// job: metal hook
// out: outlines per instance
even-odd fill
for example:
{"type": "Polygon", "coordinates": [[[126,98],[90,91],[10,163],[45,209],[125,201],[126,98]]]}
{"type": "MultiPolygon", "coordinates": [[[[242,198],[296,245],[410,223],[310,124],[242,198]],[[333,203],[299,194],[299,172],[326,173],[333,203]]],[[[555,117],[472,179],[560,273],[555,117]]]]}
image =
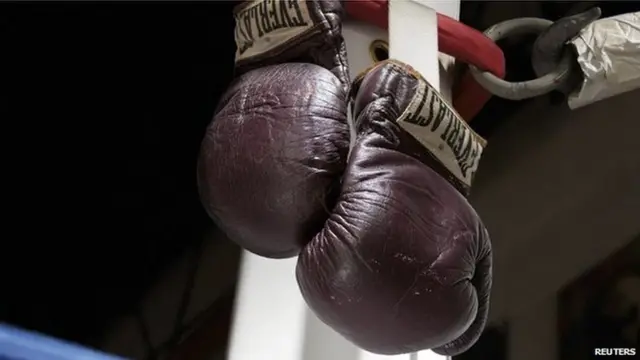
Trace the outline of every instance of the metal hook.
{"type": "Polygon", "coordinates": [[[553,71],[557,66],[565,50],[565,44],[577,35],[581,30],[594,21],[600,18],[601,14],[601,10],[598,6],[578,14],[562,18],[556,21],[539,35],[534,43],[532,51],[532,66],[535,72],[536,76],[541,77],[553,71]]]}
{"type": "MultiPolygon", "coordinates": [[[[552,70],[552,71],[544,75],[531,80],[520,82],[511,82],[503,80],[487,72],[480,71],[476,66],[469,65],[470,72],[474,78],[478,83],[492,94],[506,99],[515,100],[521,100],[547,94],[557,89],[568,80],[571,73],[573,62],[569,53],[564,53],[560,60],[552,70]]],[[[552,21],[538,18],[518,18],[502,22],[491,27],[484,32],[485,36],[494,41],[494,42],[510,36],[514,36],[531,33],[539,34],[552,25],[552,21]]]]}

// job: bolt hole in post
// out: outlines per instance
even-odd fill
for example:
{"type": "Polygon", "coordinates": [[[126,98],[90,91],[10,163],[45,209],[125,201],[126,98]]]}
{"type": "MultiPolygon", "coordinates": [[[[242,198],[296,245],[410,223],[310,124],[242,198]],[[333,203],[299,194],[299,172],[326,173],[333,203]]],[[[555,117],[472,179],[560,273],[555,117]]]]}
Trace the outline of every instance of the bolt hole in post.
{"type": "Polygon", "coordinates": [[[387,42],[383,40],[374,40],[371,44],[369,49],[371,58],[374,62],[378,62],[383,61],[389,59],[389,47],[387,42]]]}

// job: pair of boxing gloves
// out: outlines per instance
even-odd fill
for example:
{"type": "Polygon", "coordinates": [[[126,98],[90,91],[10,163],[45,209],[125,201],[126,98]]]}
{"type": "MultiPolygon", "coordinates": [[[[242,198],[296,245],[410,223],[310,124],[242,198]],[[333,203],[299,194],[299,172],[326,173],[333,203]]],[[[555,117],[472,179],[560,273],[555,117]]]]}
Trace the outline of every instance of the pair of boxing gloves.
{"type": "Polygon", "coordinates": [[[408,65],[391,60],[378,63],[350,82],[345,44],[341,34],[342,6],[341,1],[260,0],[241,3],[235,10],[236,70],[238,76],[222,98],[203,141],[198,166],[198,184],[203,205],[212,219],[230,238],[247,250],[270,259],[299,256],[295,274],[302,294],[308,305],[322,321],[362,349],[381,354],[397,354],[429,349],[444,355],[455,355],[468,349],[478,338],[487,320],[491,282],[491,249],[487,229],[466,199],[484,144],[428,82],[408,65]]]}

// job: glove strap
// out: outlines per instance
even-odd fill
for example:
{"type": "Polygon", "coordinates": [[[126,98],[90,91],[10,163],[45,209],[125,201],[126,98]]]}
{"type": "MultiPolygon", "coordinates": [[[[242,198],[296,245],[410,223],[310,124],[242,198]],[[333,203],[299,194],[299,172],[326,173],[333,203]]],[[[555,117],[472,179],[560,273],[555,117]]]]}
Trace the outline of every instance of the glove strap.
{"type": "Polygon", "coordinates": [[[478,166],[481,155],[486,143],[484,139],[474,132],[462,118],[434,87],[430,85],[419,73],[409,66],[398,61],[390,60],[389,62],[401,67],[405,72],[418,79],[418,84],[413,98],[405,110],[396,121],[400,126],[417,140],[462,184],[465,189],[469,189],[478,166]]]}

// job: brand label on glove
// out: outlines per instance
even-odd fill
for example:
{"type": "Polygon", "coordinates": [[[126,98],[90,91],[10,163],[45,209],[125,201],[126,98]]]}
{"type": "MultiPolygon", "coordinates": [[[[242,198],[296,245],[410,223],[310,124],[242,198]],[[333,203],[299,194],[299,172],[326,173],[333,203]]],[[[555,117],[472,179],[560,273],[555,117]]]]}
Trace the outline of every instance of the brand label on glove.
{"type": "Polygon", "coordinates": [[[398,124],[420,142],[457,178],[469,188],[477,168],[486,141],[475,133],[466,123],[449,105],[442,97],[439,92],[432,88],[424,79],[420,79],[418,90],[405,111],[398,120],[398,124]]]}
{"type": "Polygon", "coordinates": [[[240,6],[235,11],[235,39],[237,48],[236,55],[236,62],[267,53],[300,37],[312,29],[314,25],[306,0],[254,0],[240,6]]]}

